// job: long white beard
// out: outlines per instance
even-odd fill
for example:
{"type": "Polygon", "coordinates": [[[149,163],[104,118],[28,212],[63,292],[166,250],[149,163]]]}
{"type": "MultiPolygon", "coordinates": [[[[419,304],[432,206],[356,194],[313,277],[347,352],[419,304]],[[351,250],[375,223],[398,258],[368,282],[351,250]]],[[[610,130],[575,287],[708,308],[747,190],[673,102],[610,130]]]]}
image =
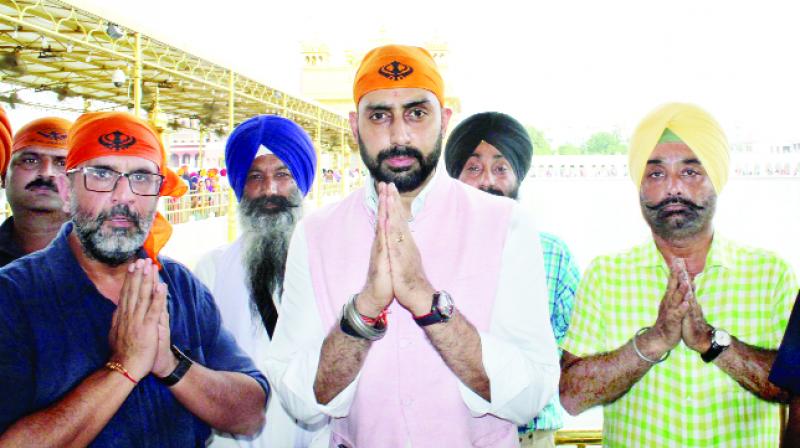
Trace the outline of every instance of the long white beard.
{"type": "Polygon", "coordinates": [[[247,276],[247,281],[251,299],[251,310],[253,319],[266,325],[270,313],[274,312],[273,297],[282,293],[285,266],[289,244],[295,225],[302,215],[302,197],[298,193],[289,198],[289,202],[297,205],[282,211],[271,213],[253,201],[243,200],[239,208],[239,216],[243,232],[243,262],[247,276]]]}

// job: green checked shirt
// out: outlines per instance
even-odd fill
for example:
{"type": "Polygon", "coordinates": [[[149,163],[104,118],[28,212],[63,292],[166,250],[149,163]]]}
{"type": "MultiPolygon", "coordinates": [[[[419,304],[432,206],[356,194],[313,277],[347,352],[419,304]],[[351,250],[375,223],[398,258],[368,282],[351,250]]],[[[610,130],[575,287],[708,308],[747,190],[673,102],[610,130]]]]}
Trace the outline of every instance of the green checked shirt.
{"type": "MultiPolygon", "coordinates": [[[[665,362],[656,365],[622,397],[604,407],[603,445],[613,447],[773,447],[779,443],[779,407],[761,400],[743,388],[713,363],[705,364],[698,354],[679,342],[665,362]]],[[[777,349],[786,326],[797,289],[796,279],[788,264],[770,252],[740,246],[715,235],[708,255],[705,270],[695,277],[696,295],[709,324],[725,330],[746,344],[769,349],[777,349]]],[[[580,357],[616,350],[628,342],[639,328],[654,324],[668,281],[669,269],[652,241],[621,254],[597,257],[587,270],[578,291],[570,328],[561,348],[580,357]]]]}
{"type": "MultiPolygon", "coordinates": [[[[560,344],[566,335],[570,320],[575,295],[580,279],[580,272],[565,242],[552,234],[540,232],[540,240],[542,249],[549,299],[550,320],[556,342],[560,344]]],[[[519,433],[524,434],[536,430],[554,430],[563,427],[563,419],[564,411],[557,394],[528,425],[519,427],[519,433]]]]}

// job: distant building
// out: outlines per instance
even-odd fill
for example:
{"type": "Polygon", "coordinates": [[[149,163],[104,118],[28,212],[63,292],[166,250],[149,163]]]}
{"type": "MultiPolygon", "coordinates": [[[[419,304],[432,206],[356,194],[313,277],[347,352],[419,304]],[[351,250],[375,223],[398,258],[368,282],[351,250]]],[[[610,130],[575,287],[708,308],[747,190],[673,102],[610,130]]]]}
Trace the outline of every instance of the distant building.
{"type": "Polygon", "coordinates": [[[198,130],[182,128],[173,131],[167,130],[163,134],[164,143],[168,149],[169,158],[168,165],[173,168],[178,168],[186,165],[192,172],[200,168],[220,168],[224,166],[224,153],[226,136],[219,136],[213,132],[205,132],[201,134],[198,130]]]}
{"type": "Polygon", "coordinates": [[[782,154],[786,155],[793,154],[800,154],[800,141],[749,141],[747,142],[736,142],[731,144],[731,148],[732,152],[762,154],[782,154]]]}

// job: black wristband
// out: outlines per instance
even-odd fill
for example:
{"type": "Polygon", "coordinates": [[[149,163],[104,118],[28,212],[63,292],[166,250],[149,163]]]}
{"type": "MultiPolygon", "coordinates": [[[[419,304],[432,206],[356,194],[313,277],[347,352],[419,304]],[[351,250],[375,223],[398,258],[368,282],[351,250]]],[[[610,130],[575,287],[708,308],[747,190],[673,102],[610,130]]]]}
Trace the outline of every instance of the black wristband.
{"type": "Polygon", "coordinates": [[[193,361],[189,358],[173,344],[170,348],[171,350],[178,360],[178,365],[170,374],[165,377],[156,377],[159,381],[169,387],[174,385],[180,381],[192,365],[193,361]]]}
{"type": "Polygon", "coordinates": [[[346,334],[353,337],[360,339],[366,339],[360,334],[354,330],[347,320],[343,314],[340,320],[340,329],[346,334]]]}
{"type": "Polygon", "coordinates": [[[701,358],[705,363],[709,363],[715,360],[724,350],[728,348],[728,346],[722,346],[717,344],[712,341],[711,345],[707,351],[701,354],[701,358]]]}

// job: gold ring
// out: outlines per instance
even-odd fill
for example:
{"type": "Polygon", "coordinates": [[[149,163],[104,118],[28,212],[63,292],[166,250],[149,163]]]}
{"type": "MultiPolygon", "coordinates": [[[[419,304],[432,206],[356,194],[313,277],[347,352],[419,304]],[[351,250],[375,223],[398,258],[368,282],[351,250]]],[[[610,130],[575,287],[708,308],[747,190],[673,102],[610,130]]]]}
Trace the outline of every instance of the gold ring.
{"type": "Polygon", "coordinates": [[[398,243],[402,243],[404,241],[404,237],[403,233],[399,233],[396,242],[398,243]]]}

